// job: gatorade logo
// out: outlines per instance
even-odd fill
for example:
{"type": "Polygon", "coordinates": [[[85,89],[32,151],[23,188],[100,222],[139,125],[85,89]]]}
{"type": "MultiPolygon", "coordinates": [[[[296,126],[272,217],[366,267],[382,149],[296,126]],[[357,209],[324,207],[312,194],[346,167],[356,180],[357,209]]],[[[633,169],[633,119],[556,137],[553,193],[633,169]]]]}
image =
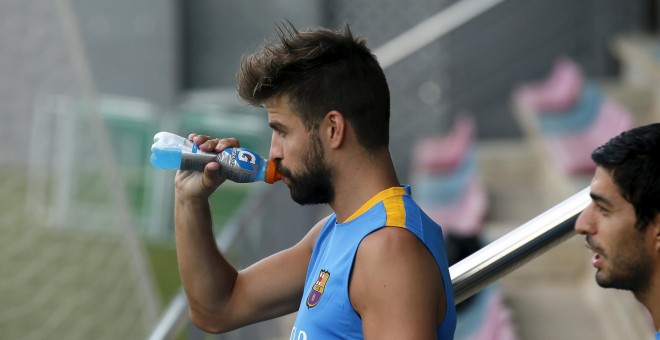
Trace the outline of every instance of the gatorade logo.
{"type": "Polygon", "coordinates": [[[237,157],[239,161],[247,162],[252,164],[256,164],[256,157],[251,152],[244,150],[239,150],[237,157]]]}

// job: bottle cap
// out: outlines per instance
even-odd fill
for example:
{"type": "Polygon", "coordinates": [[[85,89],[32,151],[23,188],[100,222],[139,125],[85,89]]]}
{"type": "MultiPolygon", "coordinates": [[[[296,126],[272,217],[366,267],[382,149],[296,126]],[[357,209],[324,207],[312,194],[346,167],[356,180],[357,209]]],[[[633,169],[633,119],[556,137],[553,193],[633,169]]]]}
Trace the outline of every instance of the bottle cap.
{"type": "Polygon", "coordinates": [[[268,160],[264,181],[267,183],[271,184],[276,182],[282,179],[283,175],[277,171],[277,167],[275,161],[273,160],[268,160]]]}

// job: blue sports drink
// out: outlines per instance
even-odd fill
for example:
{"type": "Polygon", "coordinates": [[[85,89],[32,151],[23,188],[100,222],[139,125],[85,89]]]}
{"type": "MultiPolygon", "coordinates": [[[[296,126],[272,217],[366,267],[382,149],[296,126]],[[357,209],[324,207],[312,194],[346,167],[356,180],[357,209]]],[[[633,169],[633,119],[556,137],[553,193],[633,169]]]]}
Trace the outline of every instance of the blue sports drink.
{"type": "Polygon", "coordinates": [[[150,163],[157,168],[167,170],[177,170],[202,171],[208,162],[217,162],[221,165],[220,170],[220,175],[229,180],[239,183],[246,183],[260,181],[268,183],[273,183],[281,179],[282,175],[276,171],[276,165],[274,161],[263,158],[251,150],[244,148],[227,148],[219,154],[201,151],[196,144],[188,139],[169,132],[159,132],[154,137],[154,142],[151,149],[150,163]]]}

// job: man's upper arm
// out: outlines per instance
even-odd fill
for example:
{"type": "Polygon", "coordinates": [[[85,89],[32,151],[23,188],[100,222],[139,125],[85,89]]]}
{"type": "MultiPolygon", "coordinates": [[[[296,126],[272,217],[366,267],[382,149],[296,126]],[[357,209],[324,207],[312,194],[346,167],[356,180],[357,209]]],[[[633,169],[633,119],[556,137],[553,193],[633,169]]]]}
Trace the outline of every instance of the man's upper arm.
{"type": "Polygon", "coordinates": [[[365,339],[436,339],[437,326],[443,321],[446,310],[445,295],[440,271],[431,253],[415,235],[404,229],[396,227],[385,227],[365,237],[358,249],[352,274],[349,291],[352,304],[362,319],[365,339]]]}

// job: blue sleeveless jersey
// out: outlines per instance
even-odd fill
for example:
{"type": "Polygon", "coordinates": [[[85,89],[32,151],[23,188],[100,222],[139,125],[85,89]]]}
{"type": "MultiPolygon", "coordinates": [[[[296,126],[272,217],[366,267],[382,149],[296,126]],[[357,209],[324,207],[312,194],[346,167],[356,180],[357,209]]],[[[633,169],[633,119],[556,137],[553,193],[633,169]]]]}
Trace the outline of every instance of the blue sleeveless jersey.
{"type": "Polygon", "coordinates": [[[337,223],[335,214],[331,215],[321,231],[314,247],[307,273],[304,292],[290,339],[295,340],[346,339],[363,339],[362,324],[360,317],[352,307],[349,297],[349,281],[353,263],[359,245],[363,238],[372,232],[385,226],[405,228],[417,236],[429,250],[435,259],[441,272],[445,289],[447,308],[445,319],[437,330],[437,339],[453,339],[456,323],[456,314],[451,282],[449,275],[444,241],[440,226],[430,219],[417,205],[410,196],[409,187],[394,187],[380,192],[369,201],[344,223],[337,223]]]}

